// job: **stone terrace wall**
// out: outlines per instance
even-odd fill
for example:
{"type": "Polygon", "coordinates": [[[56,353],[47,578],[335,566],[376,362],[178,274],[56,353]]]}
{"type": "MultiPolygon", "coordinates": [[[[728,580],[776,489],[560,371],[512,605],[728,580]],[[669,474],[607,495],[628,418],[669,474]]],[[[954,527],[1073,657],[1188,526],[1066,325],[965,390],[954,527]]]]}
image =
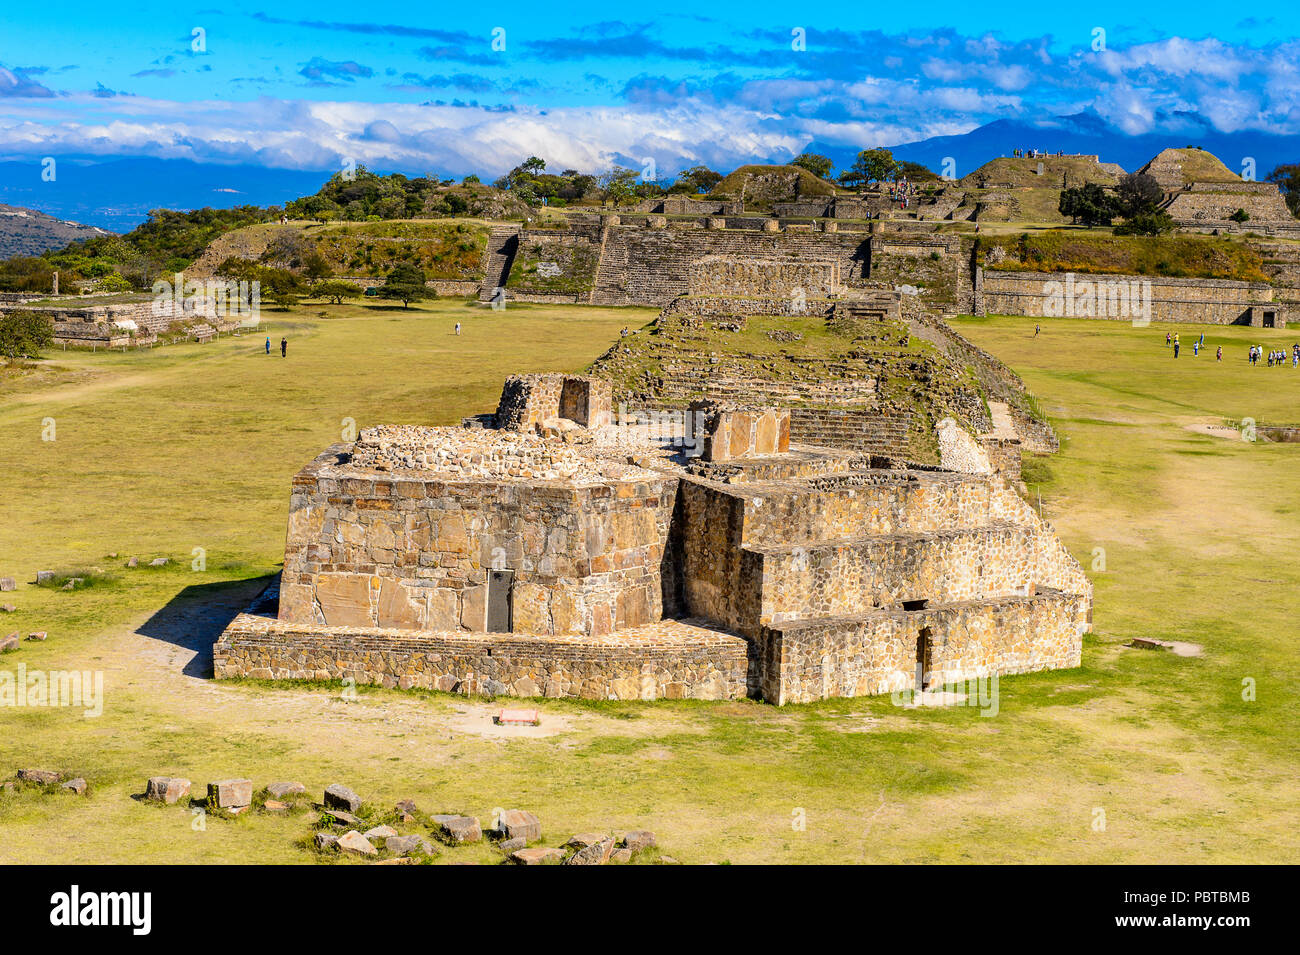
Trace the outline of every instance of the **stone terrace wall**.
{"type": "Polygon", "coordinates": [[[513,630],[524,633],[601,635],[659,620],[662,615],[661,563],[675,501],[677,479],[645,471],[643,480],[571,483],[531,481],[449,481],[408,472],[399,476],[356,471],[343,463],[346,447],[337,444],[294,477],[280,605],[281,620],[308,624],[448,631],[486,629],[487,573],[492,569],[513,571],[513,630]]]}
{"type": "Polygon", "coordinates": [[[1244,209],[1250,217],[1243,227],[1273,224],[1291,226],[1300,225],[1290,212],[1276,185],[1272,183],[1247,182],[1235,183],[1201,183],[1197,182],[1188,190],[1178,192],[1164,208],[1178,223],[1192,225],[1227,223],[1238,209],[1244,209]]]}
{"type": "Polygon", "coordinates": [[[612,227],[606,235],[597,284],[592,295],[592,303],[610,305],[664,305],[689,290],[693,264],[706,256],[728,256],[747,259],[769,258],[785,261],[793,259],[832,260],[838,264],[840,281],[849,286],[860,285],[864,279],[868,257],[868,238],[865,234],[835,233],[734,231],[725,229],[685,230],[649,230],[628,226],[612,227]]]}
{"type": "Polygon", "coordinates": [[[243,613],[234,620],[214,649],[215,678],[334,680],[351,679],[363,684],[487,695],[633,700],[676,699],[738,699],[747,695],[749,645],[741,638],[670,621],[605,640],[501,634],[472,635],[348,627],[311,627],[243,613]]]}
{"type": "Polygon", "coordinates": [[[806,297],[826,297],[840,292],[839,264],[833,260],[796,260],[733,258],[710,256],[698,261],[689,276],[690,295],[723,297],[736,296],[758,296],[773,299],[790,299],[797,289],[806,297]]]}
{"type": "Polygon", "coordinates": [[[994,674],[1002,675],[1079,666],[1081,655],[1081,633],[1086,614],[1084,599],[1076,596],[1046,593],[1028,597],[1008,597],[997,601],[950,605],[939,610],[881,611],[856,620],[816,620],[766,630],[760,642],[761,680],[764,699],[777,704],[808,702],[831,697],[851,697],[893,692],[915,687],[917,639],[925,627],[932,631],[931,685],[994,674]]]}
{"type": "Polygon", "coordinates": [[[790,414],[791,441],[798,444],[858,451],[907,460],[911,456],[909,438],[912,420],[910,411],[891,414],[871,409],[821,408],[792,408],[790,414]]]}
{"type": "MultiPolygon", "coordinates": [[[[1181,322],[1215,324],[1241,324],[1250,305],[1273,301],[1273,288],[1265,284],[1226,280],[1166,278],[1135,275],[1075,275],[1076,295],[1082,293],[1084,282],[1151,283],[1151,320],[1159,322],[1181,322]]],[[[1063,283],[1067,274],[992,270],[983,272],[983,307],[986,314],[1042,316],[1045,309],[1046,284],[1050,282],[1063,283]]],[[[1096,315],[1101,319],[1132,321],[1132,315],[1096,315]]]]}
{"type": "Polygon", "coordinates": [[[1034,586],[1037,576],[1035,530],[1017,525],[996,524],[915,535],[878,536],[831,544],[766,546],[762,550],[762,573],[765,584],[761,620],[766,625],[812,617],[855,616],[916,599],[945,604],[1026,591],[1034,586]]]}

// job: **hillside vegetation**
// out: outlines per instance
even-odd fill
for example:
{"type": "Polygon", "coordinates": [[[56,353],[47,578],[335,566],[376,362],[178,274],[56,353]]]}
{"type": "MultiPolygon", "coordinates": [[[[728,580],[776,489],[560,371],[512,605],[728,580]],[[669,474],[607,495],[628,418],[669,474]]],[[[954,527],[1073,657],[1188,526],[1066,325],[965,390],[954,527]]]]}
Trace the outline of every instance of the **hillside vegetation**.
{"type": "Polygon", "coordinates": [[[1129,274],[1172,277],[1193,277],[1261,282],[1267,281],[1260,252],[1226,238],[1192,235],[1122,236],[1061,230],[1046,230],[1041,232],[981,238],[980,255],[985,267],[996,270],[1129,274]],[[992,252],[996,247],[1002,250],[1001,256],[992,252]]]}

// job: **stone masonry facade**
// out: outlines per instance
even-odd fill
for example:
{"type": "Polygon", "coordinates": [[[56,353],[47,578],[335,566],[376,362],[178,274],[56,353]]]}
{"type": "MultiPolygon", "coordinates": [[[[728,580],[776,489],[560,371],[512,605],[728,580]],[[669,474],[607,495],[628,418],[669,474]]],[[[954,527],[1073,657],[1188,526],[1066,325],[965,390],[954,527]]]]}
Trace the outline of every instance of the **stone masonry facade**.
{"type": "Polygon", "coordinates": [[[876,463],[857,452],[789,445],[788,414],[777,408],[711,405],[697,410],[720,454],[685,457],[672,441],[640,439],[624,425],[578,426],[561,397],[567,379],[506,382],[495,429],[367,428],[355,444],[332,446],[293,478],[284,571],[273,613],[252,611],[233,620],[214,649],[217,677],[329,679],[496,695],[629,699],[758,697],[779,704],[928,687],[940,681],[1078,665],[1082,636],[1091,623],[1091,584],[1049,527],[985,462],[953,461],[958,470],[876,463]]]}

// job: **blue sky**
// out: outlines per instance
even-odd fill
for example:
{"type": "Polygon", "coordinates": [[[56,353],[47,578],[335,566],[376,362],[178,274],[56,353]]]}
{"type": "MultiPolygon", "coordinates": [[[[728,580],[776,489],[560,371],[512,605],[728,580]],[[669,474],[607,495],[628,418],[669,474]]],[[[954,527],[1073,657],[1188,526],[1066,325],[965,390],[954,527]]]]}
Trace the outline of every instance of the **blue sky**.
{"type": "Polygon", "coordinates": [[[1300,134],[1300,15],[1289,11],[1255,19],[1222,2],[989,5],[820,5],[729,3],[662,9],[609,3],[409,5],[320,2],[187,7],[149,0],[128,5],[76,2],[7,5],[0,40],[0,158],[152,156],[306,169],[333,169],[348,161],[437,174],[498,173],[532,152],[559,166],[596,171],[617,162],[640,167],[650,160],[663,175],[697,161],[719,166],[795,152],[811,141],[869,146],[957,134],[998,118],[1031,119],[1090,110],[1124,133],[1179,132],[1193,118],[1223,132],[1300,134]]]}

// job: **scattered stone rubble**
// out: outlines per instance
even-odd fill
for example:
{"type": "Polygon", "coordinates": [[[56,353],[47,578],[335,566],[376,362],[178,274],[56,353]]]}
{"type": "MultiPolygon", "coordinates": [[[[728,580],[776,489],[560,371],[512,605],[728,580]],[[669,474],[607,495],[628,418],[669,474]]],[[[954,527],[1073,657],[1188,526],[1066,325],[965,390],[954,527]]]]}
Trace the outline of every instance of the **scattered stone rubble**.
{"type": "MultiPolygon", "coordinates": [[[[422,828],[452,850],[481,842],[486,831],[505,863],[519,865],[559,864],[572,865],[626,864],[657,845],[655,834],[646,830],[578,832],[556,848],[540,845],[544,833],[539,816],[527,810],[511,809],[499,812],[490,828],[485,831],[477,817],[461,814],[423,814],[412,799],[399,800],[391,813],[366,820],[355,814],[363,811],[364,802],[354,790],[340,783],[327,786],[317,807],[321,812],[318,828],[311,836],[310,845],[320,852],[350,855],[385,864],[399,864],[436,858],[441,851],[423,831],[401,831],[397,826],[422,828]]],[[[307,788],[299,782],[280,781],[269,783],[261,792],[266,798],[257,801],[252,779],[232,778],[207,783],[205,806],[222,814],[238,815],[256,806],[273,813],[286,813],[292,806],[278,800],[305,796],[307,788]]],[[[61,789],[82,796],[89,790],[86,779],[51,770],[24,768],[0,788],[10,793],[25,785],[50,787],[61,784],[61,789]]],[[[191,799],[192,781],[181,777],[156,776],[148,778],[142,800],[170,805],[181,803],[200,805],[200,798],[191,799]]],[[[294,802],[301,810],[309,804],[301,797],[294,802]]],[[[655,861],[673,863],[671,857],[659,856],[655,861]]]]}
{"type": "Polygon", "coordinates": [[[590,456],[580,454],[562,442],[548,441],[533,433],[488,431],[458,428],[442,428],[399,425],[364,428],[352,453],[352,464],[357,467],[386,471],[410,470],[436,474],[459,480],[531,479],[536,480],[598,480],[618,477],[616,465],[593,461],[590,456]]]}

